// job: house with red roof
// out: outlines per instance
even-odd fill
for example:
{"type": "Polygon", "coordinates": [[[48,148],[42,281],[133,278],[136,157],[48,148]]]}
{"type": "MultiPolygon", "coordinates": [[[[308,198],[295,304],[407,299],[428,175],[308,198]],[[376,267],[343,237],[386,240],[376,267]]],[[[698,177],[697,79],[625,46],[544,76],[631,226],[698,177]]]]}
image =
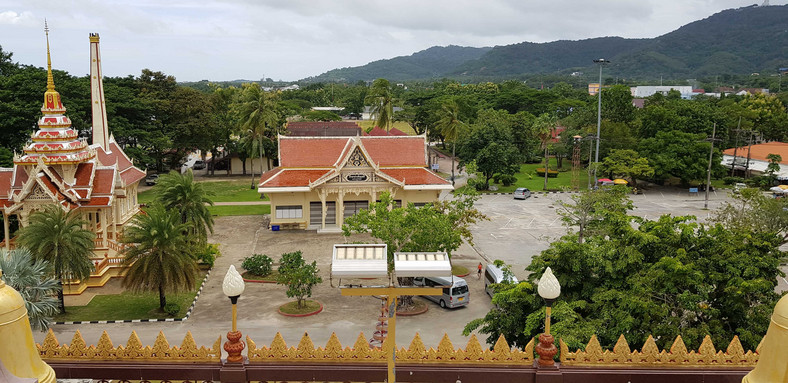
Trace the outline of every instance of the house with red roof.
{"type": "Polygon", "coordinates": [[[427,168],[427,143],[425,135],[413,136],[302,137],[279,136],[279,166],[263,174],[257,190],[269,196],[271,203],[271,224],[284,228],[315,229],[319,231],[335,231],[340,229],[345,218],[369,207],[370,203],[377,201],[381,193],[389,192],[400,207],[409,203],[420,205],[436,201],[443,190],[453,190],[452,184],[427,168]]]}
{"type": "Polygon", "coordinates": [[[41,110],[43,115],[38,121],[38,130],[32,134],[30,143],[26,145],[21,155],[15,155],[13,168],[0,168],[0,209],[2,213],[4,239],[1,246],[9,250],[13,243],[10,222],[12,216],[21,228],[27,225],[31,214],[49,205],[55,204],[65,211],[76,211],[96,235],[94,255],[92,259],[97,268],[89,281],[76,281],[66,294],[80,294],[86,287],[103,285],[110,277],[122,274],[119,252],[120,246],[117,241],[124,227],[139,210],[137,199],[137,185],[147,174],[136,167],[108,132],[98,49],[98,34],[91,34],[91,86],[93,137],[92,145],[78,137],[78,132],[72,128],[60,95],[55,89],[50,62],[48,66],[47,88],[41,110]]]}

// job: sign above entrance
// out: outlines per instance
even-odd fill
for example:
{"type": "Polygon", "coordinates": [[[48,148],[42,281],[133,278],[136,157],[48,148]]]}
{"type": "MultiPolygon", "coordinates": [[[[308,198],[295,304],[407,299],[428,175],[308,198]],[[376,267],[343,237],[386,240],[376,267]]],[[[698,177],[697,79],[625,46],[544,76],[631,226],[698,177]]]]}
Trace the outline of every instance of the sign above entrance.
{"type": "Polygon", "coordinates": [[[348,181],[353,182],[360,182],[367,181],[368,177],[367,175],[363,174],[349,174],[344,178],[348,181]]]}

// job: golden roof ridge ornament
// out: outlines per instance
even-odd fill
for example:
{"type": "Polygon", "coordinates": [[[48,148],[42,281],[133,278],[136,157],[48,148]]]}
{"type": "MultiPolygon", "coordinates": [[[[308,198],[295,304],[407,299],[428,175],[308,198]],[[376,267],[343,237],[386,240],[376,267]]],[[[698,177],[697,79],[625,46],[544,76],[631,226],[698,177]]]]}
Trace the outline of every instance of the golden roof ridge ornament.
{"type": "Polygon", "coordinates": [[[64,114],[66,110],[63,106],[60,95],[55,89],[51,60],[50,46],[49,41],[49,30],[47,22],[45,18],[45,32],[47,47],[47,89],[44,95],[44,103],[41,110],[45,115],[64,114]]]}
{"type": "Polygon", "coordinates": [[[52,70],[49,39],[48,35],[49,30],[46,18],[45,21],[45,31],[47,46],[47,91],[54,91],[55,89],[53,75],[52,70]]]}

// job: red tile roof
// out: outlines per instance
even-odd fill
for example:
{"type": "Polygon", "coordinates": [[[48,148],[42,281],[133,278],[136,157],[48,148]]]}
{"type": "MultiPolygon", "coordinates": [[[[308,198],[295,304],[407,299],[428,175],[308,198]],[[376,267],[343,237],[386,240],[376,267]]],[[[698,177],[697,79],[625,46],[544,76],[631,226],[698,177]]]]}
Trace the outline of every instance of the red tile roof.
{"type": "Polygon", "coordinates": [[[93,195],[107,195],[111,194],[114,188],[115,169],[109,168],[101,168],[96,170],[93,185],[93,195]]]}
{"type": "Polygon", "coordinates": [[[421,136],[389,137],[368,137],[361,137],[362,144],[370,156],[372,161],[383,167],[402,166],[415,166],[426,167],[426,145],[425,138],[421,136]]]}
{"type": "Polygon", "coordinates": [[[0,169],[0,198],[4,198],[7,199],[10,193],[11,184],[13,173],[13,169],[0,169]]]}
{"type": "Polygon", "coordinates": [[[84,163],[80,163],[75,174],[75,180],[74,187],[89,187],[91,179],[93,175],[94,163],[92,162],[88,162],[84,163]]]}
{"type": "Polygon", "coordinates": [[[271,176],[267,177],[265,181],[261,181],[260,186],[263,187],[287,187],[308,186],[310,182],[316,181],[318,179],[329,172],[331,170],[312,170],[290,169],[274,169],[265,173],[264,176],[270,173],[276,173],[271,176]]]}
{"type": "Polygon", "coordinates": [[[433,185],[448,184],[451,183],[428,170],[424,168],[401,168],[393,169],[387,168],[389,169],[381,169],[382,172],[408,185],[433,185]]]}
{"type": "Polygon", "coordinates": [[[345,147],[350,145],[351,139],[347,138],[281,137],[279,141],[280,162],[280,166],[285,167],[331,167],[336,163],[342,154],[345,147]]]}
{"type": "Polygon", "coordinates": [[[11,185],[15,188],[20,188],[26,183],[28,179],[28,175],[26,171],[25,171],[23,167],[19,166],[20,167],[15,167],[15,175],[13,179],[13,185],[11,185]]]}
{"type": "MultiPolygon", "coordinates": [[[[781,164],[788,164],[788,143],[778,142],[769,142],[767,143],[752,145],[749,149],[751,159],[754,159],[768,162],[767,155],[772,154],[779,154],[782,158],[781,164]]],[[[748,147],[744,146],[745,147],[739,147],[737,151],[734,147],[723,151],[723,154],[733,156],[735,151],[737,157],[747,157],[748,147]]]]}
{"type": "Polygon", "coordinates": [[[408,136],[408,134],[396,128],[392,128],[388,131],[376,126],[367,133],[365,131],[364,136],[408,136]]]}
{"type": "Polygon", "coordinates": [[[361,127],[356,122],[342,121],[316,122],[314,121],[301,121],[299,122],[292,122],[288,123],[287,128],[290,136],[326,136],[330,137],[351,136],[361,135],[362,131],[361,127]]]}
{"type": "Polygon", "coordinates": [[[96,148],[97,156],[101,164],[107,166],[111,166],[117,163],[121,178],[125,184],[130,185],[144,179],[146,175],[143,171],[133,166],[132,162],[125,154],[115,141],[110,141],[109,146],[110,152],[107,152],[100,147],[96,148]]]}

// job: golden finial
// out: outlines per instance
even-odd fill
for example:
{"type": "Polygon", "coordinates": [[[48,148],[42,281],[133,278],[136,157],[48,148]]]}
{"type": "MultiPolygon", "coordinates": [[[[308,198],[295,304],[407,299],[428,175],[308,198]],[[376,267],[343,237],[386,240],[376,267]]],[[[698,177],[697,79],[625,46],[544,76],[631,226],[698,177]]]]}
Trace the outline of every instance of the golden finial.
{"type": "Polygon", "coordinates": [[[55,89],[53,77],[52,72],[49,41],[48,36],[49,29],[46,19],[45,20],[45,32],[47,43],[47,90],[53,90],[55,89]]]}

